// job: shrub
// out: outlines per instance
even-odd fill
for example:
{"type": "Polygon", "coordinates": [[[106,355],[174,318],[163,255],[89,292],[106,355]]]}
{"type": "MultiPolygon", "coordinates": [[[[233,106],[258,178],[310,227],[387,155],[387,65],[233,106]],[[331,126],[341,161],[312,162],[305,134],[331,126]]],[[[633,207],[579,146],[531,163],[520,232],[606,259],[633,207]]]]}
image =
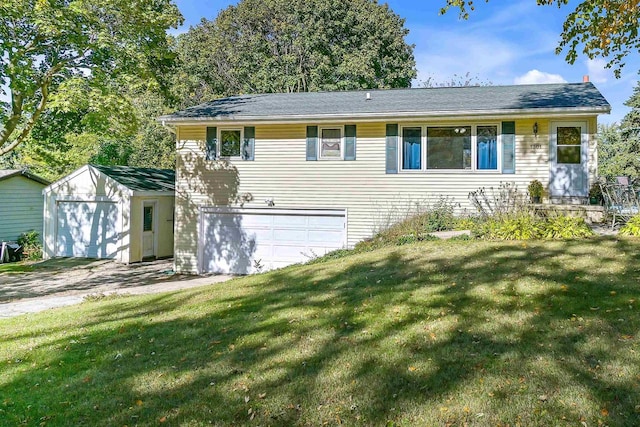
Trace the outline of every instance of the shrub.
{"type": "Polygon", "coordinates": [[[30,260],[37,260],[42,259],[42,247],[40,243],[39,234],[36,230],[32,230],[21,234],[17,240],[17,244],[19,244],[23,248],[22,252],[25,259],[30,260]]]}
{"type": "Polygon", "coordinates": [[[619,234],[623,235],[634,236],[640,236],[640,214],[637,214],[628,220],[625,225],[620,228],[619,234]]]}
{"type": "Polygon", "coordinates": [[[500,183],[498,188],[491,187],[487,188],[483,187],[475,191],[469,193],[469,199],[477,211],[480,218],[495,218],[503,216],[508,216],[516,213],[531,210],[524,194],[520,193],[515,185],[511,183],[500,183]]]}
{"type": "Polygon", "coordinates": [[[541,198],[543,194],[544,190],[542,183],[538,180],[533,179],[529,184],[527,190],[528,188],[528,193],[531,198],[541,198]]]}
{"type": "Polygon", "coordinates": [[[548,239],[568,239],[589,237],[594,234],[583,218],[563,215],[553,215],[546,218],[543,224],[542,237],[548,239]]]}
{"type": "Polygon", "coordinates": [[[491,240],[526,240],[539,238],[541,233],[541,220],[534,215],[528,212],[523,212],[499,217],[488,218],[479,224],[479,226],[471,231],[478,237],[491,240]]]}

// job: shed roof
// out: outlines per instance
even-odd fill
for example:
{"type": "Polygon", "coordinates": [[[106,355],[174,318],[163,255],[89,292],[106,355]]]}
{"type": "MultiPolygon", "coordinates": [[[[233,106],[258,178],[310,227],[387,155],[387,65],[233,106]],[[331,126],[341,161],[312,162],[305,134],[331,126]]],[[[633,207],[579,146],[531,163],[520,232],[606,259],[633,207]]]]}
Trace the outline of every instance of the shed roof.
{"type": "Polygon", "coordinates": [[[38,176],[31,173],[25,169],[0,169],[0,181],[10,178],[14,176],[23,176],[27,178],[47,186],[50,182],[38,176]]]}
{"type": "Polygon", "coordinates": [[[483,86],[407,89],[349,91],[335,92],[277,93],[233,96],[216,100],[167,115],[161,116],[158,120],[173,123],[200,121],[284,120],[314,118],[348,117],[359,118],[382,116],[451,116],[459,114],[505,114],[515,112],[542,112],[546,111],[608,113],[612,107],[595,86],[589,83],[576,83],[498,86],[483,86]]]}
{"type": "Polygon", "coordinates": [[[175,171],[168,169],[142,168],[122,166],[89,165],[133,191],[175,191],[175,171]]]}

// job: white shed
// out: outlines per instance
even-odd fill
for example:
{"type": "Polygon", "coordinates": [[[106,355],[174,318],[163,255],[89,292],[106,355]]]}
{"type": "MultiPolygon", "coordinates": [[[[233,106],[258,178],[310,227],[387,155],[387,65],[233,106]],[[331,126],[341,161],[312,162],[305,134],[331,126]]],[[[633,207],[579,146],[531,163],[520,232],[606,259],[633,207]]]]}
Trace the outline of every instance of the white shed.
{"type": "Polygon", "coordinates": [[[169,257],[173,255],[174,186],[175,174],[173,170],[116,166],[87,165],[44,188],[44,258],[63,257],[111,258],[123,263],[139,262],[144,259],[169,257]]]}
{"type": "Polygon", "coordinates": [[[0,241],[15,241],[23,233],[34,230],[42,234],[43,208],[43,201],[42,190],[49,182],[25,170],[8,169],[10,170],[0,170],[0,241]]]}

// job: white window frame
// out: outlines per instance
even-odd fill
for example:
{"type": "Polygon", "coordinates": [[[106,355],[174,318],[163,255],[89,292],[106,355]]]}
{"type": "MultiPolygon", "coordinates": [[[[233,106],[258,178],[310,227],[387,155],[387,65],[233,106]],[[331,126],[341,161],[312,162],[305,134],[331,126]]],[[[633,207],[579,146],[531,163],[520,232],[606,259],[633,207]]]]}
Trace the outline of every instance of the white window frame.
{"type": "Polygon", "coordinates": [[[217,133],[217,158],[221,159],[234,160],[242,160],[242,147],[244,143],[244,128],[242,127],[239,128],[235,127],[224,127],[222,128],[218,128],[217,133]],[[222,137],[221,139],[222,132],[227,132],[230,131],[240,131],[240,147],[238,156],[223,156],[222,153],[222,137]]]}
{"type": "Polygon", "coordinates": [[[427,124],[407,123],[399,126],[398,149],[398,172],[410,174],[414,173],[443,174],[462,173],[467,174],[471,173],[478,174],[502,174],[502,131],[501,122],[490,122],[468,123],[431,123],[427,124]],[[460,127],[471,127],[471,169],[427,169],[427,153],[428,141],[427,134],[428,128],[433,128],[436,127],[447,127],[451,128],[460,127]],[[484,127],[487,126],[495,126],[497,129],[497,169],[478,169],[477,160],[477,127],[484,127]],[[403,159],[403,132],[404,128],[421,128],[421,169],[404,169],[402,161],[403,159]]]}
{"type": "Polygon", "coordinates": [[[319,159],[317,160],[330,161],[344,160],[345,142],[344,129],[344,125],[336,125],[332,126],[330,125],[326,125],[321,127],[319,125],[318,130],[317,157],[319,159]],[[322,156],[322,131],[328,129],[335,130],[335,129],[339,130],[340,134],[340,157],[328,157],[322,156]]]}

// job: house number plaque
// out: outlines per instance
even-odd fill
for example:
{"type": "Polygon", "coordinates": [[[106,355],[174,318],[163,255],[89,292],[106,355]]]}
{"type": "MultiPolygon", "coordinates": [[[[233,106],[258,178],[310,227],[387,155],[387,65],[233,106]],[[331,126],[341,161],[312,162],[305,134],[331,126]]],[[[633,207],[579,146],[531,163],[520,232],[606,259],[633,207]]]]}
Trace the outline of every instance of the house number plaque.
{"type": "Polygon", "coordinates": [[[532,144],[532,149],[537,150],[542,148],[542,145],[540,144],[532,144]]]}

